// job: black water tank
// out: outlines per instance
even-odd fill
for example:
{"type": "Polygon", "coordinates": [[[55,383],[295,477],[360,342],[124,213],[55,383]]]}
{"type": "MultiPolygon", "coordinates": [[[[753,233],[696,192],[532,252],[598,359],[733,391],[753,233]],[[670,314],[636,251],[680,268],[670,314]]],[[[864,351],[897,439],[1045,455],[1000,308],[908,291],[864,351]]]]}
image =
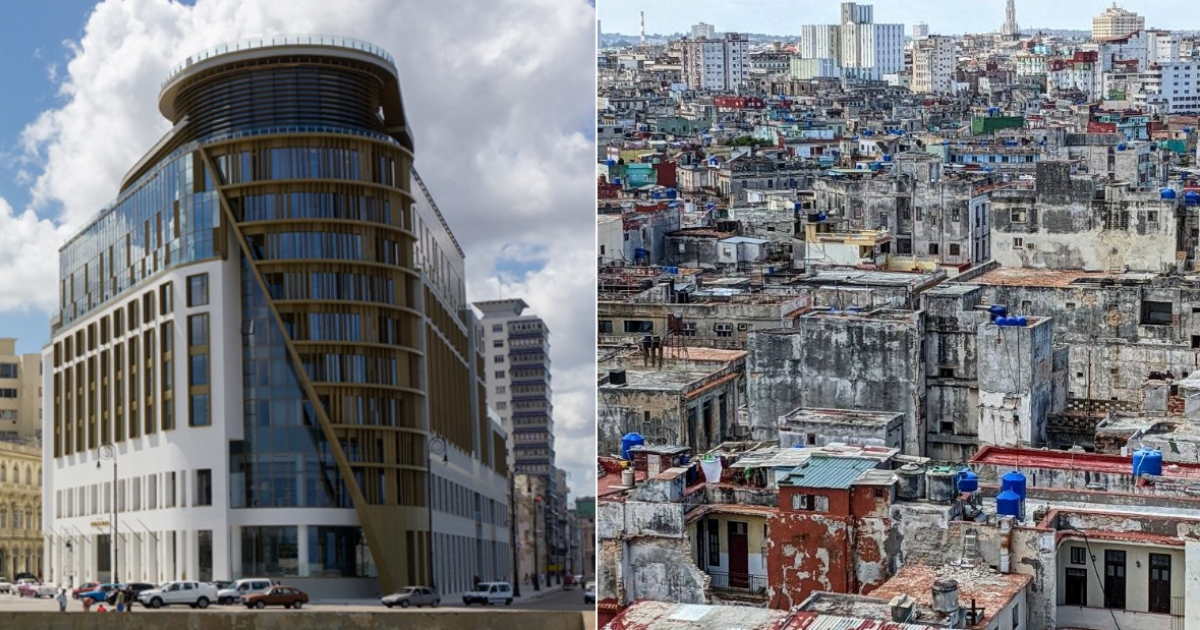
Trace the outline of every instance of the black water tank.
{"type": "Polygon", "coordinates": [[[627,383],[626,376],[626,372],[623,368],[618,370],[609,370],[609,385],[624,385],[627,383]]]}

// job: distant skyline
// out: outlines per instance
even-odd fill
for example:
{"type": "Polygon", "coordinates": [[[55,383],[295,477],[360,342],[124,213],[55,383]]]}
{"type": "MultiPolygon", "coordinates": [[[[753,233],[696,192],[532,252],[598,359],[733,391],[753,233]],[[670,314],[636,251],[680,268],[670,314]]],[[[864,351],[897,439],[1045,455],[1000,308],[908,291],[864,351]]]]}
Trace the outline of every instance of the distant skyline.
{"type": "MultiPolygon", "coordinates": [[[[718,32],[750,32],[792,36],[798,38],[801,24],[834,24],[839,21],[841,0],[658,0],[650,3],[643,0],[603,0],[597,7],[603,33],[637,34],[639,30],[639,12],[646,11],[646,33],[669,34],[688,31],[691,25],[701,22],[712,24],[718,32]]],[[[1005,0],[917,0],[908,2],[882,0],[858,3],[874,5],[874,21],[880,23],[903,23],[909,36],[912,25],[922,22],[929,24],[930,34],[952,34],[998,32],[1004,22],[1005,0]]],[[[1111,1],[1098,0],[1051,2],[1016,1],[1016,16],[1023,33],[1032,28],[1090,31],[1092,18],[1113,5],[1111,1]]],[[[1121,7],[1146,17],[1146,27],[1179,30],[1200,30],[1200,19],[1181,22],[1180,16],[1194,15],[1192,5],[1181,0],[1137,0],[1117,3],[1121,7]]]]}

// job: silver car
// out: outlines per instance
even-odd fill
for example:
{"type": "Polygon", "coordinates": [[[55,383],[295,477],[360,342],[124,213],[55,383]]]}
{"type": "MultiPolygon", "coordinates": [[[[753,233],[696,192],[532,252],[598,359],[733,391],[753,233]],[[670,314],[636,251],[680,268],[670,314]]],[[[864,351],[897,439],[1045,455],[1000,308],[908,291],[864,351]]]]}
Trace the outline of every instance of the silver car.
{"type": "Polygon", "coordinates": [[[421,607],[427,605],[431,607],[437,607],[440,603],[440,595],[434,590],[428,587],[420,586],[403,587],[399,592],[384,597],[380,600],[388,609],[397,606],[404,608],[411,606],[421,607]]]}

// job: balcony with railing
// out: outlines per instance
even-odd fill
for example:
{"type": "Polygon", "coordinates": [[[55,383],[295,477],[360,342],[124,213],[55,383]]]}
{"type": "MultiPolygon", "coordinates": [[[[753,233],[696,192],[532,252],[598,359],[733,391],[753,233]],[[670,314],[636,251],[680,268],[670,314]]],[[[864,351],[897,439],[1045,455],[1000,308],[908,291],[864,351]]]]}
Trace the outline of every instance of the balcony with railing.
{"type": "Polygon", "coordinates": [[[1057,606],[1056,622],[1058,627],[1113,627],[1114,620],[1122,628],[1138,628],[1142,630],[1183,630],[1185,626],[1185,598],[1181,596],[1172,596],[1169,613],[1163,613],[1091,606],[1061,605],[1057,606]]]}
{"type": "Polygon", "coordinates": [[[707,572],[710,577],[710,587],[714,592],[753,597],[766,598],[767,576],[748,573],[733,573],[711,570],[707,572]]]}

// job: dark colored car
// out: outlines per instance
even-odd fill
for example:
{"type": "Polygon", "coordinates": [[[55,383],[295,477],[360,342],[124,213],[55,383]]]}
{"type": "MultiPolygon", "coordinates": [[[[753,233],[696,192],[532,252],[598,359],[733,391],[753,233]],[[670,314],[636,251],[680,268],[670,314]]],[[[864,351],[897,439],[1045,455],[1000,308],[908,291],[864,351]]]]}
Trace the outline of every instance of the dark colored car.
{"type": "MultiPolygon", "coordinates": [[[[155,585],[148,583],[131,583],[127,584],[123,584],[122,588],[129,591],[130,596],[126,598],[126,604],[130,606],[137,601],[138,594],[143,591],[155,588],[155,585]]],[[[116,605],[117,593],[114,591],[109,593],[106,603],[112,605],[116,605]]]]}
{"type": "Polygon", "coordinates": [[[294,587],[286,586],[273,586],[265,591],[244,596],[243,602],[247,608],[261,609],[270,606],[280,605],[286,608],[300,608],[309,601],[308,595],[294,587]]]}

